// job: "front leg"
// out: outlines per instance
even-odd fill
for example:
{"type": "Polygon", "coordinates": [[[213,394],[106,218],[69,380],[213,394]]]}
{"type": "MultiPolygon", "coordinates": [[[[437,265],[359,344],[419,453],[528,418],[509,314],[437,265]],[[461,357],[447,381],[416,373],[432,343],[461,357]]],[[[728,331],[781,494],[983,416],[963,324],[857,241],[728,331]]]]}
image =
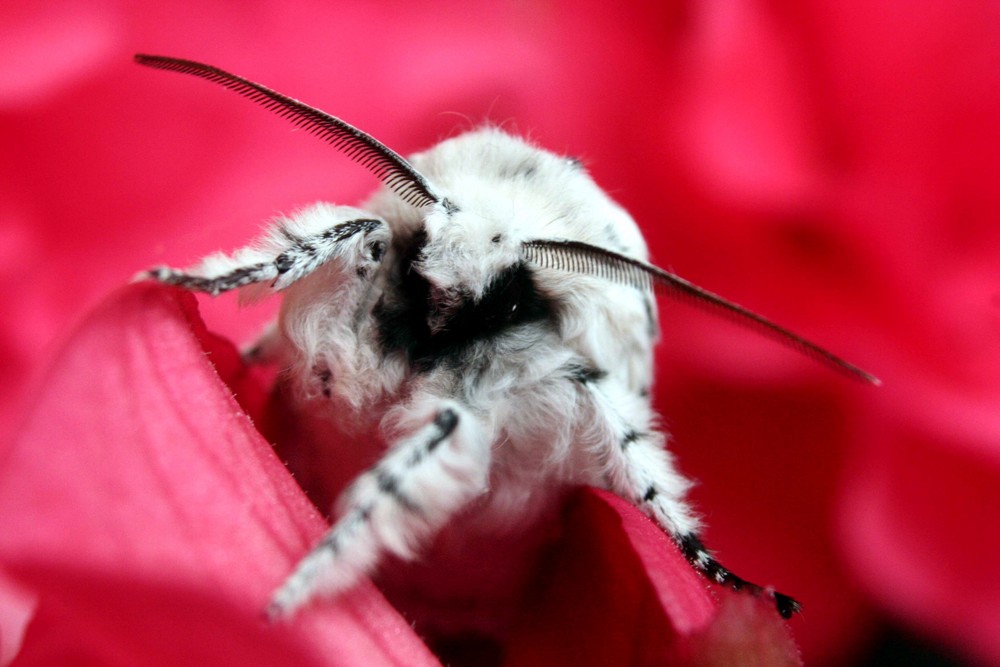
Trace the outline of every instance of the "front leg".
{"type": "Polygon", "coordinates": [[[206,257],[196,266],[185,271],[166,267],[156,267],[140,274],[139,278],[150,278],[161,282],[215,295],[231,290],[264,283],[272,291],[283,290],[329,262],[340,260],[353,264],[379,264],[390,241],[390,230],[384,221],[358,209],[320,203],[305,209],[287,219],[280,220],[273,225],[263,239],[230,255],[219,253],[206,257]]]}
{"type": "Polygon", "coordinates": [[[380,462],[360,476],[345,492],[340,503],[342,510],[340,518],[318,544],[302,559],[293,573],[276,592],[268,609],[271,620],[290,617],[299,608],[317,597],[334,595],[347,589],[373,570],[386,552],[408,559],[414,559],[422,548],[453,516],[473,499],[487,491],[491,456],[489,435],[486,428],[468,411],[454,402],[426,397],[395,414],[396,428],[403,432],[380,462]]]}
{"type": "Polygon", "coordinates": [[[647,401],[599,372],[577,373],[572,376],[579,387],[591,420],[586,429],[587,442],[601,466],[608,489],[631,502],[660,525],[676,543],[692,566],[712,581],[736,590],[743,590],[755,595],[766,594],[771,597],[779,614],[786,619],[800,610],[800,603],[788,596],[745,580],[724,567],[701,542],[699,535],[699,522],[684,498],[690,484],[675,468],[672,458],[664,447],[664,436],[652,426],[652,414],[647,401]]]}

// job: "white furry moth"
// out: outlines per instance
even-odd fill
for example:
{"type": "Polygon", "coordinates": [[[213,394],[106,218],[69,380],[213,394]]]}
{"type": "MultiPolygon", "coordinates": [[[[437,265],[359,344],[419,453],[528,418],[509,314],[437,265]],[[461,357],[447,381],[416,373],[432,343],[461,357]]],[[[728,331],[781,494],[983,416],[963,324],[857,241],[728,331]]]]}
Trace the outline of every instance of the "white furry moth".
{"type": "Polygon", "coordinates": [[[652,349],[658,333],[654,287],[731,316],[845,374],[876,384],[876,378],[766,319],[647,263],[647,248],[635,222],[600,189],[576,160],[549,153],[496,129],[481,129],[443,142],[407,160],[367,134],[330,115],[260,85],[208,65],[168,57],[136,55],[142,65],[190,74],[216,82],[274,111],[337,147],[372,171],[385,185],[361,209],[318,203],[274,225],[265,238],[229,256],[214,254],[189,271],[155,267],[146,277],[213,295],[244,287],[284,294],[277,328],[256,346],[261,356],[282,361],[303,405],[336,414],[342,423],[378,425],[389,443],[379,462],[358,476],[342,495],[338,520],[275,593],[268,613],[285,618],[312,599],[342,593],[389,554],[408,560],[474,500],[480,525],[509,523],[510,507],[530,522],[536,505],[551,502],[557,490],[583,484],[605,488],[632,502],[666,531],[694,568],[718,584],[770,596],[785,619],[801,608],[792,598],[748,582],[721,565],[700,542],[698,521],[684,498],[690,483],[675,470],[651,408],[652,349]]]}

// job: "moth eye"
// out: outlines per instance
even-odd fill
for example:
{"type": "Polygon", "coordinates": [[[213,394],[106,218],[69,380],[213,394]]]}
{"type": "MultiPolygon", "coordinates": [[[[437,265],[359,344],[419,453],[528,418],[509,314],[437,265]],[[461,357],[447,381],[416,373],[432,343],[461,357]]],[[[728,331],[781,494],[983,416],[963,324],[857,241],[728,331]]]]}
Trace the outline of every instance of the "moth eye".
{"type": "Polygon", "coordinates": [[[496,234],[491,238],[492,243],[499,243],[502,239],[502,235],[500,234],[496,234]]]}

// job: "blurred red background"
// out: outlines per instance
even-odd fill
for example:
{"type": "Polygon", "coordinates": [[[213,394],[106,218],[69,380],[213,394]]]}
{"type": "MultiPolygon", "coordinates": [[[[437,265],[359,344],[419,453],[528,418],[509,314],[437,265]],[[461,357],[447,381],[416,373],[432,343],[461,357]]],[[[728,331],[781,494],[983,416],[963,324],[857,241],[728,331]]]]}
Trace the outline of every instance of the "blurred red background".
{"type": "MultiPolygon", "coordinates": [[[[0,423],[9,437],[43,383],[42,372],[77,320],[138,271],[153,264],[187,265],[210,251],[241,246],[272,216],[320,199],[353,205],[376,186],[364,170],[248,103],[200,81],[136,67],[133,52],[189,57],[234,71],[338,115],[406,154],[489,119],[549,149],[581,157],[599,183],[633,214],[646,234],[655,262],[780,322],[883,378],[879,390],[844,380],[753,334],[675,304],[663,303],[657,398],[683,470],[699,482],[694,498],[708,520],[708,542],[738,571],[800,597],[808,615],[791,623],[808,665],[843,665],[869,661],[887,632],[971,663],[1000,663],[1000,580],[995,571],[1000,548],[1000,14],[997,3],[718,0],[631,3],[553,2],[183,3],[72,2],[45,4],[9,0],[0,6],[0,354],[0,423]]],[[[234,298],[200,302],[208,327],[240,343],[252,338],[276,304],[237,310],[234,298]]]]}

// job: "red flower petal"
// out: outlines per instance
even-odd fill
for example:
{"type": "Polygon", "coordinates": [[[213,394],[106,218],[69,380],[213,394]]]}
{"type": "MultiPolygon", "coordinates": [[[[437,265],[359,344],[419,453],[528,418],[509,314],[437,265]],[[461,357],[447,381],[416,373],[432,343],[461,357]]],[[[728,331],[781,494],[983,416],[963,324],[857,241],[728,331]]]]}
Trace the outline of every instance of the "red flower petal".
{"type": "Polygon", "coordinates": [[[692,25],[686,57],[684,97],[677,122],[666,125],[665,132],[681,150],[693,174],[718,202],[754,209],[760,207],[789,208],[809,201],[819,183],[818,144],[806,110],[806,73],[795,70],[804,64],[790,57],[794,51],[776,21],[751,0],[708,2],[692,6],[692,25]]]}
{"type": "Polygon", "coordinates": [[[798,650],[786,626],[775,617],[773,608],[769,602],[744,595],[728,595],[722,603],[717,615],[708,626],[671,648],[669,664],[674,667],[726,667],[749,664],[770,667],[800,667],[803,663],[798,650]]]}
{"type": "MultiPolygon", "coordinates": [[[[629,503],[605,491],[586,490],[576,495],[567,506],[563,528],[565,532],[541,568],[536,587],[510,643],[506,665],[663,665],[670,655],[678,665],[722,665],[726,662],[702,662],[700,658],[739,655],[771,665],[799,665],[798,653],[783,624],[771,606],[749,602],[716,619],[716,604],[705,580],[696,574],[664,532],[629,503]]],[[[722,591],[725,598],[744,596],[722,591]]]]}
{"type": "MultiPolygon", "coordinates": [[[[102,609],[93,602],[102,581],[108,584],[107,598],[117,609],[137,611],[126,599],[130,581],[136,583],[138,594],[164,603],[150,605],[135,629],[152,640],[154,627],[181,628],[167,617],[189,601],[202,610],[227,608],[225,623],[242,628],[252,646],[257,633],[270,633],[259,617],[272,591],[325,525],[221,381],[198,339],[206,337],[190,295],[150,285],[133,285],[115,295],[85,321],[58,359],[20,437],[6,454],[0,475],[0,563],[40,594],[37,619],[79,615],[82,629],[102,609]],[[39,572],[61,582],[57,596],[39,572]]],[[[295,623],[290,633],[304,650],[339,664],[432,665],[436,662],[408,626],[369,583],[337,603],[309,609],[295,623]]],[[[73,653],[73,632],[50,651],[73,653]]],[[[117,651],[112,634],[102,650],[117,651]]],[[[45,634],[47,641],[60,641],[60,633],[45,634]]],[[[25,649],[35,635],[29,626],[25,649]]]]}
{"type": "Polygon", "coordinates": [[[112,667],[194,665],[298,665],[353,664],[342,653],[331,661],[302,642],[286,627],[261,628],[260,619],[247,614],[217,597],[212,591],[198,591],[162,581],[153,583],[111,572],[98,573],[65,567],[23,566],[16,569],[22,580],[31,582],[44,600],[31,622],[17,661],[17,666],[67,664],[112,667]]]}
{"type": "Polygon", "coordinates": [[[961,652],[987,664],[1000,664],[1000,579],[995,574],[1000,537],[995,525],[1000,512],[1000,394],[978,395],[956,391],[950,386],[913,376],[897,378],[902,385],[873,403],[870,430],[849,477],[840,516],[844,547],[858,577],[886,609],[940,640],[952,642],[961,652]]]}
{"type": "Polygon", "coordinates": [[[862,593],[852,581],[851,571],[840,564],[829,505],[847,454],[846,445],[856,435],[849,421],[858,387],[834,377],[829,382],[767,383],[710,378],[679,372],[665,382],[656,406],[671,419],[673,435],[672,447],[684,471],[700,482],[691,492],[696,507],[707,513],[705,543],[716,551],[721,561],[740,575],[795,597],[804,604],[802,620],[791,622],[807,662],[820,661],[826,655],[856,651],[867,638],[872,622],[862,593]]]}
{"type": "Polygon", "coordinates": [[[5,44],[6,56],[0,63],[0,109],[33,106],[97,71],[112,58],[118,31],[111,8],[69,3],[61,7],[43,4],[10,2],[0,8],[0,42],[5,44]]]}

